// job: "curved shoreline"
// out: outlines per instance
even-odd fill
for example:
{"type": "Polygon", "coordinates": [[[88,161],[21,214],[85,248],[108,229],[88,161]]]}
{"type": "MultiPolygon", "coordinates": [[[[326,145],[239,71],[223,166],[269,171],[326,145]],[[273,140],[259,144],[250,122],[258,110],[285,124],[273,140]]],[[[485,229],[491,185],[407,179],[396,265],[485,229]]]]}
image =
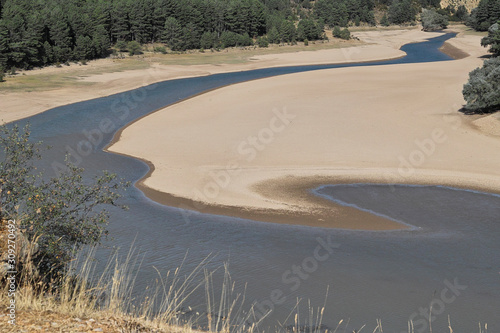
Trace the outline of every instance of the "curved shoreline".
{"type": "MultiPolygon", "coordinates": [[[[288,207],[284,209],[268,209],[260,207],[216,204],[179,196],[149,187],[146,183],[156,169],[153,163],[143,158],[106,149],[106,151],[137,158],[149,165],[149,172],[135,184],[147,197],[159,203],[202,213],[231,216],[267,222],[306,225],[320,227],[366,230],[391,230],[404,229],[408,227],[393,221],[348,207],[341,207],[324,198],[313,195],[310,191],[319,186],[327,184],[370,182],[384,183],[388,181],[380,175],[374,177],[364,176],[351,177],[325,176],[312,175],[308,177],[298,177],[294,180],[283,181],[282,179],[268,178],[263,182],[255,185],[252,190],[265,198],[272,200],[278,199],[288,207]]],[[[467,189],[472,188],[482,191],[498,191],[499,187],[483,186],[471,183],[465,185],[455,181],[445,182],[429,182],[428,178],[424,177],[414,180],[404,180],[401,184],[423,184],[427,185],[436,184],[467,189]]],[[[105,148],[119,141],[124,130],[140,120],[139,119],[116,132],[113,142],[105,148]]],[[[460,50],[452,46],[451,51],[460,50]]],[[[161,109],[146,115],[150,116],[161,109]]],[[[190,212],[186,214],[189,219],[190,212]]]]}

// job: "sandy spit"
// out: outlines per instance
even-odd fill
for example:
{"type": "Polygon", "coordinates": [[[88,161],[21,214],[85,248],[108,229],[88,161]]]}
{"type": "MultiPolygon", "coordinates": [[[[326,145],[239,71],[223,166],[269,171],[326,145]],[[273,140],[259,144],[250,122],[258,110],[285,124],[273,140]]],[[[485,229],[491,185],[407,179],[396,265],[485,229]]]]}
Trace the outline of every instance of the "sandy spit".
{"type": "MultiPolygon", "coordinates": [[[[312,196],[308,190],[325,183],[365,182],[419,184],[438,184],[500,192],[499,154],[500,140],[490,133],[485,133],[479,127],[495,127],[496,118],[472,119],[459,112],[464,103],[461,92],[471,70],[481,65],[486,50],[480,47],[480,37],[461,34],[448,42],[449,49],[461,51],[461,59],[447,62],[334,69],[286,75],[234,85],[213,91],[166,108],[136,122],[124,130],[109,150],[148,161],[153,169],[138,186],[156,201],[196,211],[235,216],[265,221],[326,227],[379,230],[405,228],[406,226],[351,209],[338,207],[323,199],[312,196]]],[[[360,39],[375,44],[361,48],[348,57],[356,61],[376,56],[394,57],[402,44],[426,39],[436,35],[413,30],[407,31],[361,32],[357,34],[360,39]],[[395,52],[386,52],[390,48],[395,52]]],[[[298,60],[289,56],[290,64],[298,60]]]]}

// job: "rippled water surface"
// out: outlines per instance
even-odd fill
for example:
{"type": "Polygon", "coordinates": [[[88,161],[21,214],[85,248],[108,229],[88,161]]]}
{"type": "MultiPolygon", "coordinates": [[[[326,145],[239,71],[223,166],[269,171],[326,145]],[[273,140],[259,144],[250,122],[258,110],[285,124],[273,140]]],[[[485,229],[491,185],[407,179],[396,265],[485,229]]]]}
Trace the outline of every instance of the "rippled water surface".
{"type": "MultiPolygon", "coordinates": [[[[488,322],[491,332],[500,331],[500,260],[499,251],[500,229],[498,224],[500,201],[496,196],[436,187],[347,185],[343,186],[325,186],[317,190],[318,194],[403,221],[416,227],[412,230],[391,232],[362,232],[270,224],[227,217],[195,214],[186,222],[180,209],[162,206],[151,201],[135,188],[130,189],[124,199],[130,210],[126,212],[113,210],[109,231],[114,238],[105,245],[127,248],[133,243],[144,258],[137,286],[137,293],[158,276],[153,266],[163,273],[179,266],[188,252],[183,271],[188,272],[210,253],[216,257],[207,268],[217,268],[225,261],[230,261],[230,271],[239,291],[245,290],[248,303],[256,302],[263,310],[272,305],[274,310],[262,327],[273,326],[277,320],[284,322],[299,298],[305,308],[309,298],[313,307],[323,305],[328,287],[324,324],[334,328],[340,319],[349,320],[349,330],[355,329],[367,323],[372,331],[377,318],[382,319],[385,332],[398,332],[406,328],[409,318],[424,326],[426,309],[432,300],[435,312],[439,314],[434,322],[434,331],[446,328],[448,313],[457,332],[477,332],[478,321],[488,322]]],[[[102,148],[111,140],[115,131],[136,119],[157,109],[206,90],[230,84],[277,75],[328,68],[452,60],[437,50],[443,41],[454,36],[449,34],[424,43],[410,44],[403,47],[409,56],[396,60],[362,64],[286,67],[216,75],[163,82],[149,87],[53,109],[17,123],[31,122],[34,139],[43,141],[54,148],[44,155],[46,171],[52,176],[54,162],[62,163],[67,150],[75,153],[73,161],[86,169],[86,178],[105,168],[135,182],[148,172],[147,164],[134,159],[102,152],[102,148]],[[113,125],[113,132],[101,135],[92,135],[104,120],[113,125]]],[[[194,295],[191,304],[200,303],[204,298],[203,293],[194,295]]],[[[109,252],[104,250],[98,254],[104,258],[109,252]]]]}

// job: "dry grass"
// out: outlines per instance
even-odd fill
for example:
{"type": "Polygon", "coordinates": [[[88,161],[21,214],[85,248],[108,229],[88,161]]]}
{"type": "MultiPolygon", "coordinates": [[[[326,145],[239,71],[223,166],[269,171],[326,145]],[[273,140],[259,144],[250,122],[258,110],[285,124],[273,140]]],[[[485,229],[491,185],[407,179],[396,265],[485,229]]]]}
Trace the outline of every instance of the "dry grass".
{"type": "MultiPolygon", "coordinates": [[[[163,276],[158,271],[158,280],[153,288],[147,288],[148,292],[143,294],[141,302],[134,294],[134,286],[141,268],[140,256],[132,249],[122,258],[115,252],[109,259],[102,273],[96,273],[96,263],[93,259],[95,252],[94,248],[82,253],[69,264],[61,281],[44,288],[39,288],[40,278],[31,257],[36,251],[36,242],[24,243],[22,250],[18,251],[18,260],[22,261],[24,266],[18,280],[24,283],[17,287],[15,298],[16,310],[16,325],[10,325],[6,306],[0,314],[0,332],[146,332],[191,333],[203,331],[226,333],[249,333],[260,332],[259,326],[261,322],[269,313],[256,322],[252,304],[246,304],[245,292],[238,292],[231,278],[228,265],[224,265],[221,284],[218,288],[213,271],[209,271],[205,268],[212,258],[205,258],[189,275],[181,276],[182,266],[174,271],[163,276]],[[206,296],[206,312],[198,313],[190,318],[182,317],[190,307],[187,303],[190,296],[199,288],[203,288],[206,296]]],[[[341,320],[334,329],[323,325],[325,306],[328,295],[327,289],[323,306],[315,308],[308,301],[306,313],[300,313],[299,300],[283,323],[278,322],[276,332],[307,333],[346,332],[350,320],[341,320]]],[[[11,299],[8,295],[8,285],[6,283],[0,293],[0,304],[9,304],[11,299]]],[[[383,333],[382,321],[377,319],[372,333],[383,333]]],[[[487,324],[479,324],[479,333],[487,333],[487,324]]],[[[415,333],[413,322],[408,322],[408,333],[415,333]]],[[[448,316],[449,333],[453,333],[451,322],[448,316]]],[[[360,333],[367,327],[364,325],[354,332],[360,333]]],[[[0,234],[4,234],[6,229],[1,227],[0,234]]],[[[18,234],[17,240],[22,239],[22,234],[18,234]]]]}
{"type": "Polygon", "coordinates": [[[110,58],[90,61],[85,65],[78,63],[72,63],[68,65],[53,66],[29,71],[19,71],[14,75],[7,74],[4,82],[0,84],[0,92],[21,92],[44,91],[65,88],[72,88],[96,84],[92,82],[84,82],[82,78],[94,75],[132,70],[143,70],[149,68],[152,64],[189,66],[194,65],[207,65],[242,64],[251,62],[253,57],[259,55],[289,53],[304,51],[312,51],[348,47],[363,44],[357,40],[345,41],[332,38],[331,32],[326,32],[330,39],[329,41],[311,41],[307,47],[302,42],[295,45],[271,45],[267,48],[251,47],[242,47],[230,48],[218,51],[208,50],[201,52],[195,49],[184,53],[174,53],[164,54],[151,52],[156,45],[146,45],[144,55],[129,57],[126,53],[110,58]]]}
{"type": "Polygon", "coordinates": [[[74,63],[69,66],[63,65],[59,68],[52,66],[46,68],[27,71],[19,71],[14,75],[6,75],[5,82],[0,84],[0,92],[24,92],[52,90],[67,87],[76,87],[88,85],[92,85],[93,83],[81,81],[81,78],[88,76],[106,73],[120,72],[130,70],[143,70],[149,68],[150,64],[145,58],[135,57],[121,59],[103,59],[89,62],[88,65],[83,65],[74,63]]]}

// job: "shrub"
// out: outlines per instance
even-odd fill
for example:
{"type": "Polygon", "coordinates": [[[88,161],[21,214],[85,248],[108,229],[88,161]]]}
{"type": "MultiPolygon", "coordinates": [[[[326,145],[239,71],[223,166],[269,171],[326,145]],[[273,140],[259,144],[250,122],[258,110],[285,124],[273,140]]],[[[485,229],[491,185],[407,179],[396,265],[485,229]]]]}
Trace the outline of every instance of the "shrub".
{"type": "Polygon", "coordinates": [[[4,69],[0,67],[0,82],[4,82],[5,80],[4,81],[5,74],[4,69]]]}
{"type": "Polygon", "coordinates": [[[308,46],[309,44],[309,43],[308,39],[304,39],[304,46],[308,46]]]}
{"type": "Polygon", "coordinates": [[[348,40],[351,38],[350,31],[346,28],[344,28],[341,32],[340,37],[341,39],[348,40]]]}
{"type": "Polygon", "coordinates": [[[500,57],[496,57],[485,61],[482,67],[476,69],[469,73],[469,81],[464,85],[462,93],[467,103],[464,109],[470,112],[476,112],[480,113],[484,112],[497,111],[500,107],[500,89],[497,88],[500,86],[500,57]]]}
{"type": "Polygon", "coordinates": [[[256,41],[257,45],[261,48],[267,48],[269,46],[269,42],[267,38],[268,37],[262,36],[264,37],[258,37],[256,41]]]}
{"type": "Polygon", "coordinates": [[[345,28],[341,30],[340,27],[336,26],[333,30],[333,37],[338,38],[345,39],[343,40],[348,40],[351,38],[349,30],[346,28],[345,28]]]}
{"type": "Polygon", "coordinates": [[[127,43],[125,41],[121,40],[122,41],[118,41],[115,46],[118,51],[122,52],[126,52],[127,50],[127,43]]]}
{"type": "Polygon", "coordinates": [[[107,205],[117,206],[116,201],[120,196],[120,192],[127,184],[117,180],[115,175],[105,172],[90,183],[82,177],[83,170],[67,162],[66,169],[54,178],[47,180],[37,173],[34,162],[41,159],[40,148],[41,142],[29,142],[30,130],[29,125],[22,129],[17,126],[3,125],[0,129],[0,142],[3,152],[0,167],[0,218],[16,218],[5,214],[15,214],[23,217],[18,222],[18,226],[29,242],[36,242],[38,249],[33,259],[42,277],[48,280],[57,277],[82,246],[99,244],[102,236],[108,235],[105,226],[108,221],[109,215],[103,207],[107,205]]]}
{"type": "Polygon", "coordinates": [[[167,51],[165,47],[163,46],[156,46],[158,47],[154,47],[154,52],[163,54],[167,54],[167,51]]]}
{"type": "Polygon", "coordinates": [[[140,44],[136,41],[132,41],[127,44],[127,48],[130,56],[142,54],[142,48],[140,44]]]}

